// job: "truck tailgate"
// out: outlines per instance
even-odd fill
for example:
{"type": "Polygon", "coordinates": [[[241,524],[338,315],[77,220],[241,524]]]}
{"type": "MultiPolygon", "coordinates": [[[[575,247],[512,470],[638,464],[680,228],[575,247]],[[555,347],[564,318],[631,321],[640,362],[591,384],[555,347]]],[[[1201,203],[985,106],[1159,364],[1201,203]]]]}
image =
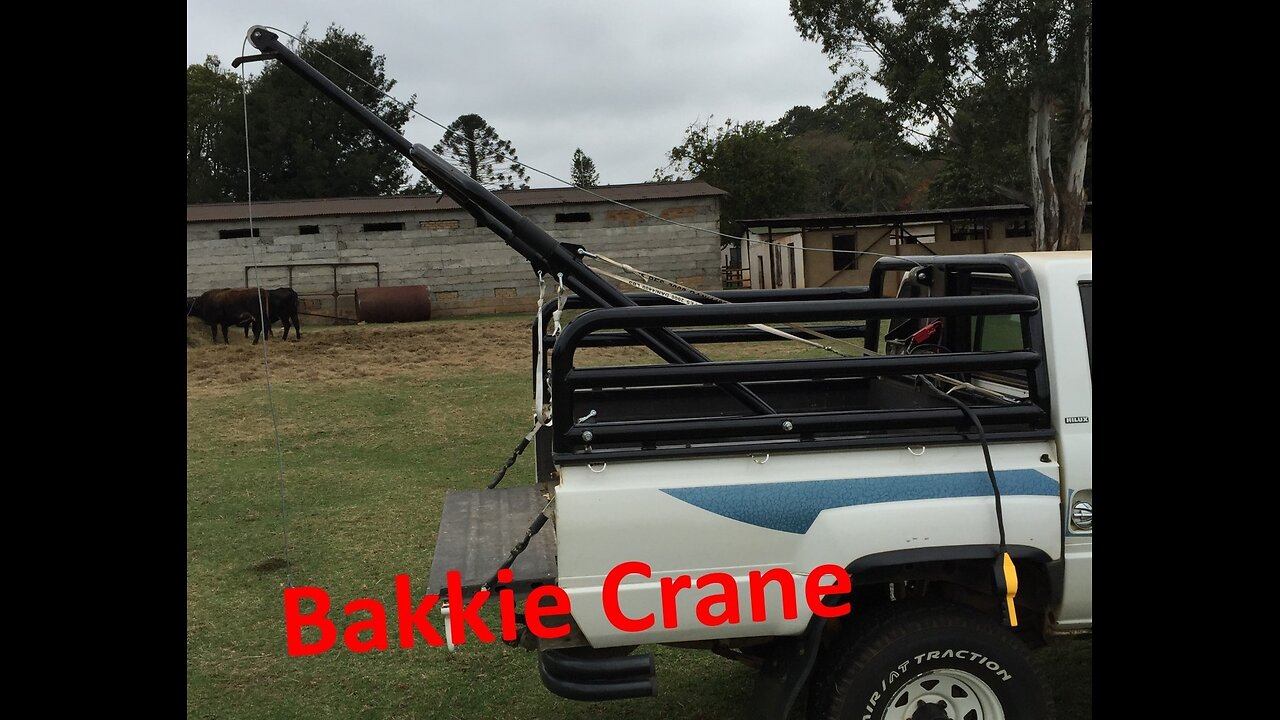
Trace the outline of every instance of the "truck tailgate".
{"type": "MultiPolygon", "coordinates": [[[[539,484],[499,489],[474,491],[451,491],[446,495],[427,587],[432,593],[446,586],[446,573],[456,570],[460,573],[464,594],[469,595],[490,579],[547,504],[547,498],[539,484]]],[[[519,593],[538,585],[553,584],[557,577],[555,530],[553,522],[548,521],[511,566],[515,578],[507,586],[519,593]]]]}

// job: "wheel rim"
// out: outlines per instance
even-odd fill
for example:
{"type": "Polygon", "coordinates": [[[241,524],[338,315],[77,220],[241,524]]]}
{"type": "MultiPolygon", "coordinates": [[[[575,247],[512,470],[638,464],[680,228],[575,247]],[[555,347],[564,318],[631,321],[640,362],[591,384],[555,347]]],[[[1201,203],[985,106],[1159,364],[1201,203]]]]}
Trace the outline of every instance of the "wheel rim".
{"type": "Polygon", "coordinates": [[[959,670],[946,668],[930,671],[907,682],[888,702],[884,720],[1004,720],[1005,716],[1001,705],[992,688],[985,682],[972,674],[959,670]]]}

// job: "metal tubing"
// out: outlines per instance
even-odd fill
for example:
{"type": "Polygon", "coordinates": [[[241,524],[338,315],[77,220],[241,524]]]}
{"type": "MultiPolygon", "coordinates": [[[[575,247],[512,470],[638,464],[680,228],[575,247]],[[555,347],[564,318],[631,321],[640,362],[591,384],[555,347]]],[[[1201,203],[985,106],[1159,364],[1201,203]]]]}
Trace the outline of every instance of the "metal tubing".
{"type": "Polygon", "coordinates": [[[557,355],[575,345],[584,336],[598,330],[676,326],[701,326],[725,324],[860,320],[894,314],[925,316],[975,314],[1017,314],[1033,312],[1039,310],[1039,300],[1033,295],[1011,295],[923,298],[890,298],[828,301],[714,304],[694,306],[673,305],[646,307],[609,308],[592,311],[579,317],[561,334],[556,346],[557,355]]]}
{"type": "MultiPolygon", "coordinates": [[[[977,434],[970,432],[956,432],[948,434],[883,435],[852,437],[816,438],[802,442],[799,438],[771,438],[714,445],[675,441],[671,445],[640,448],[632,447],[623,449],[597,448],[591,451],[553,452],[550,460],[557,465],[581,465],[601,462],[634,460],[647,461],[662,459],[722,456],[741,457],[752,454],[761,455],[799,452],[834,451],[869,448],[915,446],[937,446],[975,443],[977,434]]],[[[1056,435],[1052,428],[998,432],[987,431],[987,440],[992,443],[1052,440],[1056,435]]]]}
{"type": "Polygon", "coordinates": [[[983,351],[958,353],[851,357],[836,359],[827,359],[719,362],[674,367],[653,365],[586,368],[569,370],[564,381],[569,388],[603,388],[725,382],[730,380],[741,381],[847,378],[874,375],[908,375],[945,372],[967,372],[979,370],[1012,370],[1033,368],[1042,360],[1037,353],[1026,351],[983,351]]]}
{"type": "MultiPolygon", "coordinates": [[[[693,306],[670,306],[607,308],[594,310],[579,317],[563,329],[555,345],[551,382],[556,414],[561,417],[573,416],[573,399],[565,380],[573,365],[574,355],[583,338],[597,330],[659,328],[670,325],[699,326],[727,324],[846,320],[890,316],[895,313],[924,315],[967,314],[1002,314],[1025,313],[1039,310],[1039,298],[1022,295],[993,295],[964,297],[867,299],[826,301],[717,304],[693,306]]],[[[738,383],[728,387],[759,397],[738,383]]],[[[752,408],[757,415],[771,415],[774,411],[752,408]]],[[[562,425],[555,425],[555,435],[562,436],[562,425]]]]}
{"type": "Polygon", "coordinates": [[[652,676],[655,671],[655,662],[652,654],[597,658],[576,657],[561,651],[550,650],[541,652],[541,661],[552,675],[565,679],[582,682],[595,682],[630,679],[643,676],[652,676]]]}
{"type": "MultiPolygon", "coordinates": [[[[598,423],[570,428],[564,432],[564,440],[569,443],[581,443],[596,446],[608,443],[634,443],[661,440],[684,440],[691,441],[753,436],[795,437],[810,434],[857,430],[881,430],[941,426],[968,426],[969,420],[963,412],[955,408],[942,408],[826,413],[801,413],[759,417],[732,417],[640,422],[598,423]],[[583,443],[582,432],[590,431],[593,436],[590,443],[583,443]]],[[[1032,404],[1006,407],[981,407],[972,409],[984,424],[1026,423],[1044,419],[1044,413],[1032,404]]]]}
{"type": "Polygon", "coordinates": [[[583,665],[583,661],[565,662],[563,658],[558,658],[555,651],[541,651],[539,655],[539,675],[545,687],[559,696],[575,700],[588,701],[611,700],[651,696],[656,695],[656,680],[651,656],[614,658],[599,661],[600,667],[593,676],[580,674],[588,671],[583,665]],[[615,675],[617,668],[637,668],[637,673],[630,675],[615,675]],[[571,677],[565,677],[557,672],[568,669],[571,677]],[[643,663],[643,657],[648,657],[647,663],[643,663]]]}
{"type": "MultiPolygon", "coordinates": [[[[677,336],[691,343],[781,342],[791,340],[748,327],[705,330],[676,331],[677,336]]],[[[612,347],[637,345],[636,341],[624,332],[599,332],[586,337],[579,343],[579,347],[612,347]]],[[[832,325],[806,328],[838,339],[861,338],[865,333],[865,325],[832,325]]],[[[805,337],[804,328],[796,328],[789,326],[783,326],[784,330],[805,337]]],[[[555,338],[548,337],[546,342],[549,349],[554,343],[555,338]]],[[[821,338],[813,338],[817,342],[822,342],[821,338]]]]}

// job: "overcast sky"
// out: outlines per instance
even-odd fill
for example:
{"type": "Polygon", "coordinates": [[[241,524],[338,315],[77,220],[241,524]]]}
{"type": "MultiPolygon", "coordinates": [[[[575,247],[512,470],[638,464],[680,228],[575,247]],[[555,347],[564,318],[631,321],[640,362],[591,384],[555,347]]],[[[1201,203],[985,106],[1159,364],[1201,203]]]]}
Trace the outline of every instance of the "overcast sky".
{"type": "MultiPolygon", "coordinates": [[[[818,44],[801,39],[789,14],[787,0],[649,0],[640,3],[603,0],[475,0],[468,2],[429,0],[187,0],[187,64],[201,63],[208,54],[218,55],[228,69],[251,25],[273,26],[297,35],[307,23],[311,37],[320,38],[331,23],[361,35],[385,60],[386,74],[398,82],[392,92],[401,99],[417,94],[417,110],[446,125],[462,114],[477,113],[513,144],[522,162],[567,179],[573,152],[578,146],[593,159],[605,185],[648,181],[690,123],[714,115],[717,124],[726,119],[774,121],[794,105],[820,106],[834,79],[818,44]]],[[[415,116],[404,131],[409,140],[432,147],[444,132],[415,116]]],[[[555,187],[556,182],[530,171],[532,187],[555,187]]]]}

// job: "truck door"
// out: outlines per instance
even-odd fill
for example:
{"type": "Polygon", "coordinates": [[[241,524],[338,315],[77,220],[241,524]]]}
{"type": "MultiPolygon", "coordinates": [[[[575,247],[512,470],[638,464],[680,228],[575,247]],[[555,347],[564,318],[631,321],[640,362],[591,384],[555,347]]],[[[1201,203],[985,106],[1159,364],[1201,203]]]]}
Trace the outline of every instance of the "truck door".
{"type": "MultiPolygon", "coordinates": [[[[1092,366],[1091,321],[1092,317],[1092,275],[1079,279],[1073,293],[1078,299],[1077,317],[1083,320],[1084,351],[1087,355],[1083,376],[1074,378],[1090,391],[1077,393],[1068,403],[1060,395],[1058,421],[1061,441],[1060,450],[1064,482],[1064,542],[1065,578],[1062,602],[1055,614],[1058,627],[1065,629],[1075,626],[1090,626],[1092,622],[1092,396],[1091,388],[1092,366]]],[[[1059,342],[1064,342],[1070,332],[1059,335],[1059,342]]],[[[1068,351],[1058,355],[1059,360],[1067,357],[1068,351]]]]}

